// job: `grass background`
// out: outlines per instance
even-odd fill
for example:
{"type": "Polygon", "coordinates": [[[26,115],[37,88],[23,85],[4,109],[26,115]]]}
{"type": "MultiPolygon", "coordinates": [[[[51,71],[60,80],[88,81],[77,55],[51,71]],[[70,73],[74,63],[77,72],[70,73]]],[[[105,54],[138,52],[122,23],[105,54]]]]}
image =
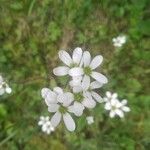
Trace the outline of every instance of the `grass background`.
{"type": "Polygon", "coordinates": [[[0,71],[8,81],[13,90],[11,95],[5,95],[0,97],[0,150],[77,150],[148,150],[150,147],[150,97],[149,93],[150,75],[149,63],[150,57],[150,8],[150,0],[88,0],[55,0],[0,0],[0,71]],[[127,98],[132,111],[126,115],[125,119],[121,120],[117,118],[113,119],[109,119],[108,115],[103,109],[103,105],[98,105],[91,113],[95,118],[95,123],[89,127],[86,123],[83,115],[77,122],[77,131],[74,133],[69,133],[61,124],[53,134],[48,136],[43,134],[37,124],[40,115],[48,115],[47,108],[40,95],[40,91],[43,86],[52,87],[56,85],[65,85],[66,78],[56,79],[52,73],[52,69],[59,64],[57,53],[61,48],[70,51],[78,46],[90,51],[93,56],[99,54],[103,55],[104,59],[101,71],[109,78],[109,82],[99,93],[104,96],[105,91],[109,90],[113,92],[118,92],[120,99],[127,98]],[[123,34],[127,35],[127,43],[120,49],[115,49],[112,44],[112,38],[117,36],[123,34]]]}

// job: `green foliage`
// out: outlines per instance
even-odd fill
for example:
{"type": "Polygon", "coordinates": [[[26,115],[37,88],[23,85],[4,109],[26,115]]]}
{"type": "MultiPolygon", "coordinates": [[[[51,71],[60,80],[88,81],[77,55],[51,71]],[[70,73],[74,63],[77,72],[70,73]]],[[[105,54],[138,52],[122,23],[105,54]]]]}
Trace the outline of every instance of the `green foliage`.
{"type": "Polygon", "coordinates": [[[102,1],[90,0],[65,0],[61,1],[45,0],[38,1],[36,0],[0,0],[0,72],[7,80],[13,90],[12,94],[0,96],[0,150],[35,150],[45,150],[49,149],[54,150],[123,150],[148,150],[150,146],[150,114],[149,77],[150,71],[149,66],[150,54],[149,50],[150,46],[150,39],[149,0],[113,0],[115,1],[107,0],[102,1]],[[82,116],[76,123],[78,128],[74,134],[66,131],[64,125],[60,125],[52,135],[47,136],[43,134],[37,124],[40,115],[49,115],[47,108],[42,100],[40,93],[41,88],[46,87],[52,88],[57,85],[65,87],[68,77],[55,78],[51,70],[58,65],[57,51],[60,49],[72,49],[80,45],[84,49],[90,50],[93,55],[102,54],[104,57],[104,61],[101,71],[109,77],[109,84],[103,87],[99,94],[104,95],[104,91],[109,90],[118,93],[120,98],[124,98],[128,99],[131,112],[126,115],[125,119],[121,120],[117,118],[113,119],[109,119],[108,115],[103,109],[103,105],[99,105],[93,110],[86,113],[95,116],[95,123],[88,126],[85,120],[86,116],[82,116]],[[112,44],[112,38],[117,36],[123,34],[127,35],[127,42],[121,49],[115,49],[112,44]]]}

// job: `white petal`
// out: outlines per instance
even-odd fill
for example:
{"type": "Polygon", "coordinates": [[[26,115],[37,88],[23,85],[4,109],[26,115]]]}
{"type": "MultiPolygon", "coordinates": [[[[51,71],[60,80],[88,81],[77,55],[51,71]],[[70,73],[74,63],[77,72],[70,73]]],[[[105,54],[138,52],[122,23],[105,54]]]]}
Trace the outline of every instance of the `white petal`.
{"type": "Polygon", "coordinates": [[[94,57],[90,65],[90,66],[92,69],[92,70],[97,68],[102,62],[103,61],[103,57],[101,55],[97,55],[99,56],[94,57]]]}
{"type": "Polygon", "coordinates": [[[79,62],[79,67],[82,67],[84,64],[83,58],[82,56],[80,63],[79,62]]]}
{"type": "Polygon", "coordinates": [[[110,104],[111,102],[111,105],[116,107],[120,107],[120,102],[116,99],[111,99],[110,104]]]}
{"type": "Polygon", "coordinates": [[[63,93],[64,94],[59,94],[57,97],[57,101],[61,103],[63,103],[65,99],[65,102],[67,98],[65,94],[63,93]]]}
{"type": "Polygon", "coordinates": [[[0,88],[0,95],[3,95],[5,92],[4,88],[0,88]]]}
{"type": "Polygon", "coordinates": [[[84,91],[83,94],[85,98],[92,99],[92,97],[91,92],[87,91],[84,91]]]}
{"type": "Polygon", "coordinates": [[[106,110],[111,110],[111,106],[110,102],[107,102],[104,107],[106,110]]]}
{"type": "Polygon", "coordinates": [[[70,56],[66,51],[62,50],[60,50],[58,54],[61,61],[65,64],[69,66],[73,63],[73,62],[70,56]]]}
{"type": "Polygon", "coordinates": [[[42,120],[41,119],[38,123],[39,127],[40,126],[44,124],[42,120]]]}
{"type": "Polygon", "coordinates": [[[93,97],[96,101],[100,103],[104,102],[101,96],[95,92],[93,90],[91,93],[93,97]]]}
{"type": "Polygon", "coordinates": [[[99,82],[95,81],[90,84],[90,89],[97,89],[103,86],[103,84],[99,82]]]}
{"type": "Polygon", "coordinates": [[[76,50],[73,51],[73,62],[77,64],[79,64],[82,57],[82,49],[78,47],[74,49],[76,50]]]}
{"type": "Polygon", "coordinates": [[[94,108],[96,106],[96,102],[92,99],[85,98],[82,102],[83,105],[88,108],[94,108]]]}
{"type": "Polygon", "coordinates": [[[70,114],[69,113],[65,113],[64,115],[63,113],[63,118],[65,125],[68,130],[72,132],[73,131],[75,130],[75,123],[70,114]]]}
{"type": "Polygon", "coordinates": [[[110,91],[107,91],[106,94],[107,97],[110,98],[112,97],[112,95],[110,91]]]}
{"type": "Polygon", "coordinates": [[[0,85],[3,81],[3,78],[0,74],[0,85]]]}
{"type": "Polygon", "coordinates": [[[74,102],[74,104],[68,107],[68,111],[73,113],[77,116],[81,116],[83,113],[84,107],[81,103],[77,102],[74,102]]]}
{"type": "Polygon", "coordinates": [[[84,66],[89,66],[91,61],[91,56],[89,52],[87,51],[86,50],[83,54],[83,60],[84,66]]]}
{"type": "Polygon", "coordinates": [[[78,93],[83,91],[82,87],[80,86],[76,86],[74,87],[73,88],[73,93],[78,93]]]}
{"type": "Polygon", "coordinates": [[[52,103],[57,103],[56,96],[55,92],[54,92],[47,88],[43,88],[41,91],[41,94],[43,98],[44,98],[47,105],[50,105],[52,103]]]}
{"type": "Polygon", "coordinates": [[[114,111],[110,111],[109,116],[112,118],[114,118],[116,113],[114,111]]]}
{"type": "Polygon", "coordinates": [[[59,105],[57,104],[52,104],[48,106],[48,111],[50,112],[54,112],[58,111],[59,105]]]}
{"type": "Polygon", "coordinates": [[[91,76],[97,81],[101,83],[106,84],[108,81],[106,77],[100,73],[96,72],[92,72],[92,75],[91,76]]]}
{"type": "Polygon", "coordinates": [[[120,109],[116,109],[118,110],[115,110],[116,114],[120,117],[123,118],[124,116],[123,110],[122,112],[120,109]]]}
{"type": "Polygon", "coordinates": [[[118,109],[119,108],[123,105],[122,104],[118,99],[115,105],[118,109]]]}
{"type": "Polygon", "coordinates": [[[130,108],[126,106],[123,106],[122,109],[123,111],[128,112],[130,111],[130,108]]]}
{"type": "Polygon", "coordinates": [[[66,92],[65,95],[66,99],[65,97],[63,101],[63,106],[68,106],[74,101],[74,97],[72,93],[68,92],[66,92]]]}
{"type": "Polygon", "coordinates": [[[90,84],[90,77],[86,75],[84,77],[83,76],[82,87],[85,91],[86,90],[89,88],[90,84]]]}
{"type": "Polygon", "coordinates": [[[61,120],[61,116],[62,116],[60,112],[56,112],[51,119],[51,122],[52,126],[56,127],[60,122],[61,120]]]}
{"type": "Polygon", "coordinates": [[[127,103],[127,100],[125,99],[120,102],[124,105],[128,104],[127,103]]]}
{"type": "Polygon", "coordinates": [[[6,87],[5,91],[6,89],[6,93],[10,94],[12,91],[13,90],[9,87],[6,87]]]}
{"type": "Polygon", "coordinates": [[[59,87],[55,87],[53,90],[56,94],[63,94],[63,89],[59,87]]]}
{"type": "Polygon", "coordinates": [[[118,96],[118,94],[117,93],[113,93],[112,96],[112,98],[116,99],[118,96]]]}
{"type": "Polygon", "coordinates": [[[49,91],[46,96],[45,99],[45,101],[48,106],[52,104],[53,103],[57,103],[56,94],[55,93],[51,91],[52,92],[49,91]]]}
{"type": "Polygon", "coordinates": [[[94,123],[94,119],[93,116],[90,116],[86,117],[87,122],[89,125],[93,123],[94,123]]]}
{"type": "Polygon", "coordinates": [[[69,75],[74,77],[75,76],[80,76],[84,74],[82,73],[84,73],[82,68],[78,67],[75,67],[69,70],[69,75]]]}
{"type": "Polygon", "coordinates": [[[41,94],[42,98],[46,98],[49,91],[52,92],[51,90],[47,88],[43,88],[41,91],[41,94]]]}
{"type": "Polygon", "coordinates": [[[63,76],[68,74],[69,70],[69,68],[64,66],[61,66],[53,69],[53,73],[57,76],[63,76]]]}

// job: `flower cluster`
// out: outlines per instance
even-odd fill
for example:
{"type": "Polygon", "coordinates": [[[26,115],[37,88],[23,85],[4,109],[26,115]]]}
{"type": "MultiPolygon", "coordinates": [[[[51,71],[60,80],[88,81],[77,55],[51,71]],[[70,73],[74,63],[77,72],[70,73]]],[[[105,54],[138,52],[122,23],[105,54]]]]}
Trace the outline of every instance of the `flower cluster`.
{"type": "Polygon", "coordinates": [[[54,128],[51,123],[50,120],[49,116],[43,117],[45,116],[41,116],[39,121],[38,124],[40,126],[41,126],[42,131],[47,134],[49,134],[54,131],[54,128]]]}
{"type": "Polygon", "coordinates": [[[6,93],[10,94],[12,91],[8,84],[4,81],[3,77],[0,75],[0,95],[4,95],[2,94],[6,93]]]}
{"type": "Polygon", "coordinates": [[[126,37],[127,36],[121,35],[117,37],[112,39],[113,45],[116,47],[122,47],[124,43],[125,45],[126,41],[126,37]]]}
{"type": "Polygon", "coordinates": [[[113,95],[111,92],[107,91],[106,93],[106,97],[104,97],[105,104],[104,108],[109,111],[110,111],[109,115],[112,119],[113,118],[116,116],[120,116],[118,117],[123,118],[124,116],[124,112],[129,112],[130,110],[130,108],[126,106],[127,102],[126,98],[125,100],[124,98],[121,102],[120,100],[119,102],[118,95],[117,93],[113,93],[113,95]]]}
{"type": "MultiPolygon", "coordinates": [[[[63,89],[60,87],[55,87],[52,89],[47,88],[43,88],[41,91],[42,98],[44,99],[50,113],[54,113],[54,114],[51,119],[51,122],[52,126],[57,127],[61,121],[62,119],[68,131],[74,131],[76,127],[76,125],[72,115],[77,116],[75,117],[80,117],[84,112],[94,108],[95,107],[97,103],[106,103],[105,106],[105,110],[107,107],[107,110],[111,110],[111,107],[107,106],[110,101],[106,100],[106,98],[103,99],[96,91],[98,89],[108,82],[108,79],[102,74],[96,71],[96,70],[101,64],[103,60],[103,56],[99,55],[96,56],[92,59],[89,51],[84,51],[80,48],[78,47],[74,49],[72,56],[64,50],[60,50],[58,54],[59,58],[64,64],[64,65],[57,67],[53,69],[53,73],[57,76],[68,76],[70,77],[70,81],[68,82],[69,88],[65,89],[63,89]]],[[[94,121],[92,116],[86,117],[88,124],[92,124],[94,121]]],[[[123,110],[125,106],[122,104],[123,105],[118,108],[123,110]]],[[[112,117],[112,112],[111,115],[112,117]]]]}

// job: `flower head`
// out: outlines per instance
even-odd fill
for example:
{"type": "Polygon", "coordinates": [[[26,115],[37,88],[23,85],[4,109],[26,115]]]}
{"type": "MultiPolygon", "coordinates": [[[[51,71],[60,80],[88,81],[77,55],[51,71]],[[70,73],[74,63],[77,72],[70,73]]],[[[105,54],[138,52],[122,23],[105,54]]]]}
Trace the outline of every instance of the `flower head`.
{"type": "Polygon", "coordinates": [[[58,54],[59,55],[59,59],[66,65],[64,66],[60,66],[56,68],[53,69],[53,73],[57,76],[63,76],[68,74],[70,69],[75,68],[80,66],[82,64],[80,64],[82,56],[83,53],[81,48],[78,47],[74,49],[72,57],[67,52],[63,50],[60,50],[58,54]]]}
{"type": "Polygon", "coordinates": [[[117,37],[112,39],[113,43],[115,47],[122,47],[122,45],[126,43],[126,36],[122,35],[123,36],[119,36],[117,37]]]}
{"type": "Polygon", "coordinates": [[[74,99],[73,96],[73,94],[69,92],[63,92],[63,90],[61,88],[57,87],[52,91],[47,88],[43,88],[41,93],[42,93],[43,98],[44,98],[46,103],[48,107],[48,111],[52,113],[55,113],[51,119],[51,122],[54,127],[57,127],[62,119],[63,118],[64,123],[66,127],[69,131],[74,131],[75,129],[75,123],[73,119],[70,114],[71,108],[69,108],[74,99]]]}
{"type": "Polygon", "coordinates": [[[49,134],[54,131],[54,128],[51,123],[49,119],[50,119],[49,116],[43,117],[45,116],[41,116],[39,121],[38,124],[40,126],[41,126],[42,131],[47,134],[49,134]]]}
{"type": "Polygon", "coordinates": [[[116,116],[120,116],[118,117],[123,118],[124,116],[124,112],[129,112],[130,110],[130,108],[126,106],[127,102],[127,100],[122,100],[121,102],[117,99],[117,95],[116,93],[112,94],[110,92],[106,92],[107,97],[104,98],[106,103],[105,104],[104,108],[109,111],[110,111],[109,115],[112,119],[113,118],[116,116]]]}
{"type": "Polygon", "coordinates": [[[87,116],[86,118],[87,122],[89,125],[93,123],[94,123],[94,119],[93,116],[87,116]]]}

